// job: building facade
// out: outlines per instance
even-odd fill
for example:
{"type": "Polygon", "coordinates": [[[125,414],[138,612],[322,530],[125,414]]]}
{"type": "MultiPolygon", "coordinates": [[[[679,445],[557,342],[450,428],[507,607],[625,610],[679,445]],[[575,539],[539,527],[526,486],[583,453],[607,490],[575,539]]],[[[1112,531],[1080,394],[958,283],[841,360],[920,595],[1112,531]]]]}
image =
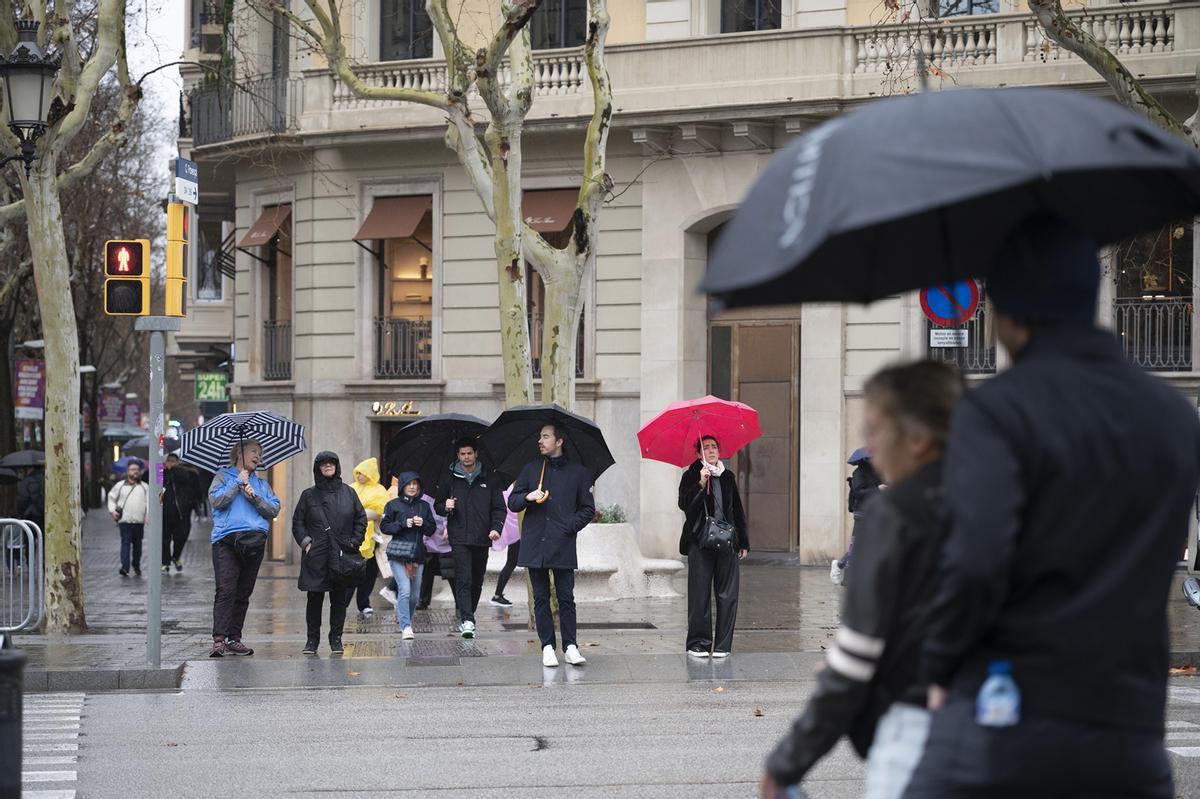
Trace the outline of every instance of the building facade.
{"type": "MultiPolygon", "coordinates": [[[[1083,63],[1045,42],[1028,11],[993,1],[944,5],[940,21],[882,25],[884,5],[861,0],[610,0],[609,66],[615,98],[608,167],[616,186],[600,217],[596,262],[581,325],[576,410],[601,424],[618,463],[596,485],[597,501],[626,508],[648,557],[674,556],[681,518],[675,504],[680,470],[638,458],[637,427],[668,403],[709,393],[750,403],[760,411],[764,436],[732,460],[747,505],[754,548],[796,553],[806,563],[841,555],[848,538],[845,456],[860,444],[861,386],[871,372],[896,358],[930,356],[953,360],[980,380],[1003,366],[984,309],[964,326],[966,346],[934,349],[916,297],[897,297],[868,306],[814,305],[714,315],[697,288],[713,242],[758,172],[788,140],[821,121],[874,98],[915,89],[911,53],[923,48],[937,89],[960,85],[1065,85],[1104,95],[1107,89],[1083,63]]],[[[444,119],[432,108],[357,99],[311,53],[303,52],[283,22],[247,13],[226,21],[221,7],[199,3],[189,21],[195,59],[231,65],[237,85],[191,74],[181,151],[202,165],[190,315],[177,341],[181,352],[230,351],[235,405],[276,410],[307,425],[310,450],[335,449],[347,464],[385,451],[387,439],[418,413],[465,412],[492,419],[501,410],[503,393],[493,227],[455,157],[443,144],[444,119]]],[[[566,228],[581,174],[583,129],[592,106],[580,49],[586,17],[584,0],[544,3],[534,22],[536,88],[525,136],[524,216],[553,242],[566,228]]],[[[1110,270],[1099,318],[1117,328],[1134,360],[1194,389],[1192,225],[1186,221],[1105,253],[1110,270]]],[[[1200,3],[1090,5],[1073,12],[1184,118],[1194,106],[1194,67],[1200,52],[1200,3]]],[[[346,0],[343,23],[362,78],[371,85],[444,86],[445,71],[420,1],[346,0]]],[[[287,509],[309,481],[310,462],[298,459],[273,470],[272,479],[287,509]]],[[[467,0],[463,35],[485,37],[496,9],[467,0]]],[[[286,511],[272,541],[272,557],[287,557],[286,511]]],[[[531,278],[527,313],[536,332],[540,301],[538,281],[531,278]]]]}

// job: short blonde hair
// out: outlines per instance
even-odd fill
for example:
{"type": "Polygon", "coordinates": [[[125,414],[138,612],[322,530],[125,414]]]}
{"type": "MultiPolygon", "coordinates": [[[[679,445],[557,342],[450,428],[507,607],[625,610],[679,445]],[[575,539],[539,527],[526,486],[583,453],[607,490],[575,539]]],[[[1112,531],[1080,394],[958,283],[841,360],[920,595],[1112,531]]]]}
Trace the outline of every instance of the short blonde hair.
{"type": "Polygon", "coordinates": [[[230,453],[230,465],[236,466],[240,457],[241,457],[246,449],[251,448],[256,448],[261,455],[262,450],[262,446],[260,442],[254,439],[245,439],[232,446],[230,453]]]}

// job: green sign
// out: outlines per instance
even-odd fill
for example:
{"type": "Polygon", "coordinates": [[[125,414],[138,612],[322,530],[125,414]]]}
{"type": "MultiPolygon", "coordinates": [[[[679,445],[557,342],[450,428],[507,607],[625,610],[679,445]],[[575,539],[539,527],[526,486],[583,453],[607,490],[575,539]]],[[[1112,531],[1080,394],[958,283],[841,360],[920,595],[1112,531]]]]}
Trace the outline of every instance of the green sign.
{"type": "Polygon", "coordinates": [[[225,373],[198,372],[195,376],[195,400],[203,402],[223,402],[227,400],[227,377],[225,373]]]}

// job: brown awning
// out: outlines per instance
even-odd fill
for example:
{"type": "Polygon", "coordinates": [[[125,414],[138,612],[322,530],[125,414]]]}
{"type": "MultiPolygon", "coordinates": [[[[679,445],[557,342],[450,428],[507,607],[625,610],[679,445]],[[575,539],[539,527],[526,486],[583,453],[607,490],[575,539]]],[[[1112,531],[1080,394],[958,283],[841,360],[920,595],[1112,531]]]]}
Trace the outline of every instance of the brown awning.
{"type": "Polygon", "coordinates": [[[246,235],[239,241],[237,246],[242,248],[262,246],[266,244],[275,236],[291,214],[291,204],[284,204],[264,208],[259,218],[250,228],[246,235]]]}
{"type": "Polygon", "coordinates": [[[566,230],[570,224],[577,204],[578,190],[541,190],[539,191],[526,191],[523,195],[523,210],[525,221],[533,230],[543,233],[557,233],[566,230]]]}
{"type": "Polygon", "coordinates": [[[372,208],[354,238],[357,241],[406,238],[412,237],[424,218],[432,209],[432,197],[428,195],[410,196],[376,197],[372,208]]]}

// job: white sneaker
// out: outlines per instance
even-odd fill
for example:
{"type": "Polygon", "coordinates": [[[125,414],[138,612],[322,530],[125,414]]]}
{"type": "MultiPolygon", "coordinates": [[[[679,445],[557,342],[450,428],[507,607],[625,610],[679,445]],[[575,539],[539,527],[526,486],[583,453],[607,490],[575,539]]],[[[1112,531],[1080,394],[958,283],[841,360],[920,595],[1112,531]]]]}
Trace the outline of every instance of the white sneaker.
{"type": "Polygon", "coordinates": [[[571,665],[581,665],[587,662],[575,645],[572,645],[567,647],[564,654],[564,658],[567,663],[571,665]]]}
{"type": "Polygon", "coordinates": [[[553,647],[549,646],[545,646],[543,649],[543,667],[557,667],[559,664],[553,647]]]}
{"type": "Polygon", "coordinates": [[[831,582],[835,585],[839,586],[843,584],[845,568],[839,565],[839,561],[835,560],[831,561],[830,574],[831,582]]]}
{"type": "Polygon", "coordinates": [[[402,635],[402,640],[411,640],[415,638],[415,636],[412,626],[407,627],[403,628],[402,635]]]}
{"type": "Polygon", "coordinates": [[[710,652],[701,650],[696,650],[688,649],[687,654],[692,657],[699,658],[706,658],[710,656],[710,652]]]}
{"type": "Polygon", "coordinates": [[[395,591],[392,590],[385,586],[378,591],[379,595],[389,602],[391,605],[395,606],[397,602],[397,597],[395,591]]]}
{"type": "Polygon", "coordinates": [[[730,657],[730,652],[720,651],[714,651],[711,656],[714,659],[721,659],[730,657]]]}
{"type": "Polygon", "coordinates": [[[365,620],[370,620],[373,616],[373,608],[369,607],[362,610],[362,614],[365,620]]]}
{"type": "Polygon", "coordinates": [[[464,639],[472,639],[474,636],[476,628],[475,623],[471,621],[464,621],[461,625],[461,634],[464,639]]]}

